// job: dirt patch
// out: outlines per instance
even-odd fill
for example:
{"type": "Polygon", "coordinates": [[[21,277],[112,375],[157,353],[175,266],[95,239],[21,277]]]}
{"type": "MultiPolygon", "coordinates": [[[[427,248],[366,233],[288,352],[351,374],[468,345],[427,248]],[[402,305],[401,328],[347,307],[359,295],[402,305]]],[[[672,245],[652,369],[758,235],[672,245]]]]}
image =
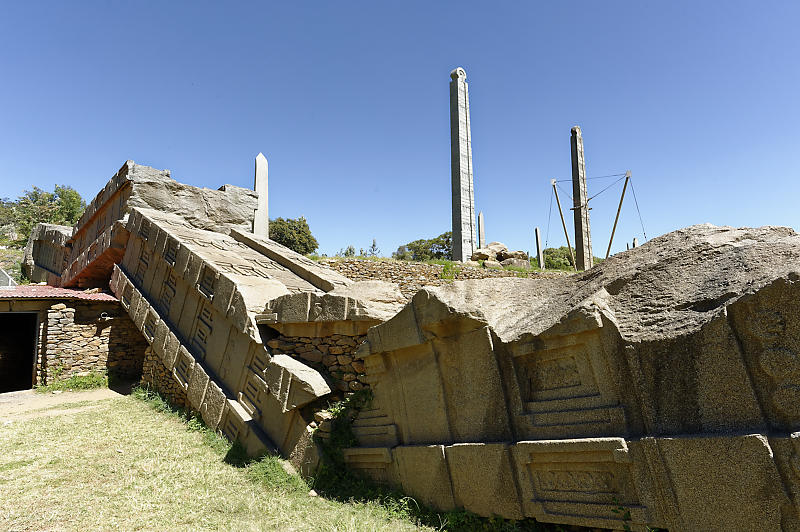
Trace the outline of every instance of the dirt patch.
{"type": "Polygon", "coordinates": [[[113,390],[104,388],[94,390],[75,392],[49,393],[44,394],[29,390],[0,394],[0,426],[14,422],[37,417],[53,416],[69,413],[74,413],[91,409],[95,407],[97,402],[121,396],[122,394],[113,390]]]}

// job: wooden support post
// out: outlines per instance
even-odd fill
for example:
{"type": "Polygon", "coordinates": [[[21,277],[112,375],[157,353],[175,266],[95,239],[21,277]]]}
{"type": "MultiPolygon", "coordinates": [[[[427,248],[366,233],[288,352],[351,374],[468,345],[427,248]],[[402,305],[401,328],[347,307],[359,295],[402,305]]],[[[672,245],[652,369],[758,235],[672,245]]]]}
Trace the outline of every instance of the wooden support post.
{"type": "Polygon", "coordinates": [[[627,186],[629,181],[631,177],[631,172],[627,171],[625,175],[625,180],[618,208],[613,226],[611,235],[605,258],[607,259],[609,257],[612,244],[614,236],[621,210],[627,186]]]}
{"type": "Polygon", "coordinates": [[[557,203],[558,208],[562,224],[566,239],[569,252],[575,271],[577,271],[577,264],[576,264],[569,237],[560,201],[557,190],[556,181],[554,178],[551,182],[557,203]]]}

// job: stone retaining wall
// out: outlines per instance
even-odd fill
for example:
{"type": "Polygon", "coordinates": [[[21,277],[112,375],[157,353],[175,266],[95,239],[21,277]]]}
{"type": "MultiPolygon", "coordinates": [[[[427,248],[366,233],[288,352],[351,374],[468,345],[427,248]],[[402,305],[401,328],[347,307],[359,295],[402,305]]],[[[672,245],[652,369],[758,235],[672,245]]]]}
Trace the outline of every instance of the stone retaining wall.
{"type": "MultiPolygon", "coordinates": [[[[409,299],[424,286],[439,286],[457,280],[526,276],[524,272],[500,269],[488,269],[457,265],[454,268],[453,279],[441,279],[445,269],[444,265],[392,260],[377,260],[324,258],[319,262],[355,281],[372,280],[381,280],[397,284],[405,297],[409,299]]],[[[546,276],[563,276],[564,272],[529,272],[527,275],[546,276]]]]}
{"type": "Polygon", "coordinates": [[[362,361],[354,359],[354,352],[367,336],[351,336],[336,334],[326,337],[289,337],[281,335],[266,342],[271,354],[287,354],[318,370],[324,376],[329,379],[329,384],[334,393],[330,400],[336,400],[341,399],[344,393],[357,391],[369,386],[363,379],[365,369],[362,361]]]}
{"type": "Polygon", "coordinates": [[[117,302],[87,303],[72,301],[51,305],[46,311],[46,319],[40,332],[40,349],[37,364],[37,383],[45,384],[75,375],[85,375],[93,371],[98,372],[108,371],[109,375],[129,379],[137,378],[141,374],[143,357],[147,343],[124,311],[117,302]]]}
{"type": "Polygon", "coordinates": [[[191,408],[185,391],[173,377],[158,355],[153,351],[151,347],[147,347],[144,357],[141,383],[157,391],[171,404],[183,408],[191,408]]]}

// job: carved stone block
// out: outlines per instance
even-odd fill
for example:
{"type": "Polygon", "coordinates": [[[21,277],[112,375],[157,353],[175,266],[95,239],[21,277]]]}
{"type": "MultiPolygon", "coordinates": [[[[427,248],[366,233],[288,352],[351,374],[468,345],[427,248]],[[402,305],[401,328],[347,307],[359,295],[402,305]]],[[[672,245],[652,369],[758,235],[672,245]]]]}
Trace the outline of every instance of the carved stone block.
{"type": "Polygon", "coordinates": [[[473,512],[483,516],[501,515],[511,519],[522,519],[523,514],[515,478],[512,469],[509,449],[507,444],[497,443],[488,444],[480,443],[469,443],[446,446],[445,453],[450,471],[456,505],[460,507],[468,508],[473,512]]]}
{"type": "Polygon", "coordinates": [[[426,505],[445,511],[455,508],[455,503],[451,481],[444,450],[444,446],[437,445],[429,446],[402,446],[391,449],[394,463],[403,491],[426,505]]]}

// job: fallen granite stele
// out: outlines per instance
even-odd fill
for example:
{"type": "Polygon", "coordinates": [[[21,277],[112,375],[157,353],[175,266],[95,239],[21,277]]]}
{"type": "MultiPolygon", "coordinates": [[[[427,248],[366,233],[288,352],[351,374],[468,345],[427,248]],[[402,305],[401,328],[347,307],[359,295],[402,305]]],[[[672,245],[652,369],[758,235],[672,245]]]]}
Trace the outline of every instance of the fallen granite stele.
{"type": "Polygon", "coordinates": [[[655,526],[676,530],[796,530],[800,525],[800,297],[800,237],[789,228],[737,229],[704,225],[676,231],[614,257],[580,275],[551,279],[490,279],[421,290],[395,317],[369,330],[367,343],[360,351],[374,395],[373,405],[353,422],[360,445],[344,452],[350,466],[442,510],[463,507],[484,516],[533,517],[542,522],[622,529],[626,511],[633,529],[655,526]]]}
{"type": "Polygon", "coordinates": [[[293,337],[329,350],[314,356],[338,359],[371,388],[374,398],[352,423],[359,445],[342,451],[348,466],[377,481],[398,487],[421,502],[440,509],[465,508],[481,515],[617,529],[656,526],[676,530],[798,530],[800,523],[800,237],[792,229],[691,226],[614,256],[579,275],[463,281],[418,291],[407,304],[395,285],[381,282],[355,282],[252,231],[258,201],[253,191],[227,186],[215,191],[175,183],[169,173],[128,162],[109,181],[74,228],[39,226],[33,231],[26,254],[26,269],[54,286],[110,288],[147,342],[163,373],[210,426],[255,453],[268,449],[283,454],[304,475],[314,475],[321,457],[312,436],[316,415],[334,391],[330,374],[288,351],[293,337]]]}

